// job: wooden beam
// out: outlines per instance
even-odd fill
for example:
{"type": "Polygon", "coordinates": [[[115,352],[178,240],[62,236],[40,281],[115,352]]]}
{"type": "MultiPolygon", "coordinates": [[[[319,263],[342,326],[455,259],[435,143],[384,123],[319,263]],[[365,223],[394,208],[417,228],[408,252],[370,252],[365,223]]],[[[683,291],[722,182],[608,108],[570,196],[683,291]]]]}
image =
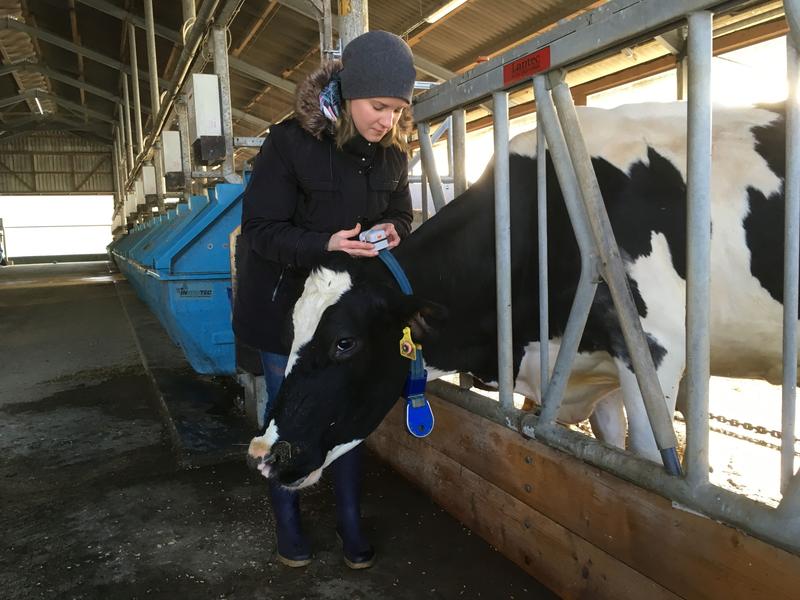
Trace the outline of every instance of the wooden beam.
{"type": "Polygon", "coordinates": [[[242,40],[231,52],[231,56],[238,57],[243,52],[253,39],[271,20],[275,15],[280,5],[276,0],[269,0],[266,4],[262,12],[244,36],[242,40]]]}
{"type": "Polygon", "coordinates": [[[676,508],[669,500],[483,418],[431,395],[429,399],[436,415],[436,430],[426,439],[411,438],[405,430],[405,404],[399,401],[370,440],[370,446],[476,531],[556,592],[568,597],[656,598],[660,588],[681,598],[794,598],[800,586],[800,557],[700,515],[676,508]],[[518,501],[539,515],[516,507],[518,501]]]}
{"type": "Polygon", "coordinates": [[[430,33],[445,23],[451,18],[466,8],[470,1],[468,1],[457,7],[447,14],[433,23],[427,23],[426,21],[427,26],[419,30],[419,32],[411,36],[407,39],[407,43],[413,48],[424,36],[430,33]]]}

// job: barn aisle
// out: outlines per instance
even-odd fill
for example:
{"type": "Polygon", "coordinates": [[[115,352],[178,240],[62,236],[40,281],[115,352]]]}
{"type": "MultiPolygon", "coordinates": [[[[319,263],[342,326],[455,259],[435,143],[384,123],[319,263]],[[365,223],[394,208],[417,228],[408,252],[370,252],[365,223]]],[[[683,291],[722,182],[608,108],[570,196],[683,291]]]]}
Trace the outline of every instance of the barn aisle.
{"type": "MultiPolygon", "coordinates": [[[[163,420],[163,397],[199,398],[229,421],[228,451],[239,438],[249,436],[232,407],[233,387],[189,374],[168,338],[122,278],[104,262],[9,267],[0,270],[0,526],[0,587],[6,600],[45,598],[333,598],[551,598],[551,594],[380,462],[369,457],[364,510],[368,529],[378,550],[378,562],[370,571],[352,572],[343,565],[333,526],[332,490],[325,481],[311,490],[304,500],[305,523],[316,551],[315,561],[306,569],[289,570],[276,562],[264,481],[250,473],[241,460],[212,448],[205,466],[181,469],[175,453],[175,427],[163,420]]],[[[191,450],[199,457],[206,444],[191,450]]]]}

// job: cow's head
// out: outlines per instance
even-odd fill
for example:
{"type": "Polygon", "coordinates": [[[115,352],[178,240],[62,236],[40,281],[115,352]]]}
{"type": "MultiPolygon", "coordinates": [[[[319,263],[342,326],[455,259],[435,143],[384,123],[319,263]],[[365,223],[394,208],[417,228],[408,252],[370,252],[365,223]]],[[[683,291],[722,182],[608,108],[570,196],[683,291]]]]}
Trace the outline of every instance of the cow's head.
{"type": "Polygon", "coordinates": [[[267,419],[266,433],[251,440],[248,459],[267,477],[274,478],[286,487],[300,488],[316,483],[325,467],[367,437],[380,423],[400,395],[410,365],[409,360],[401,356],[399,344],[404,326],[410,327],[415,341],[420,343],[433,334],[445,311],[440,306],[401,293],[392,280],[365,276],[367,271],[376,272],[375,265],[349,259],[332,261],[328,266],[317,269],[308,277],[302,294],[293,311],[294,337],[284,382],[267,419]]]}

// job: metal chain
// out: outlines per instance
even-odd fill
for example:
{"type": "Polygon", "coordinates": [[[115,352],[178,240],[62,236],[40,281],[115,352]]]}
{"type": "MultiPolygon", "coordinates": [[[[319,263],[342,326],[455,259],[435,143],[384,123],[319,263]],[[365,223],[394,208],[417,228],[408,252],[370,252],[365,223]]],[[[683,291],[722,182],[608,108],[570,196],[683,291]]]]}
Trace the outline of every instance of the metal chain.
{"type": "MultiPolygon", "coordinates": [[[[760,425],[754,425],[748,422],[738,420],[734,418],[729,418],[722,416],[709,413],[709,418],[716,421],[735,427],[740,427],[748,431],[753,431],[758,434],[763,435],[768,435],[776,439],[781,439],[781,432],[777,430],[772,430],[760,425]]],[[[800,439],[795,438],[795,442],[800,441],[800,439]]]]}
{"type": "MultiPolygon", "coordinates": [[[[780,440],[780,431],[770,430],[762,426],[758,426],[745,422],[741,422],[736,419],[729,419],[723,416],[709,414],[710,419],[736,427],[740,427],[746,430],[755,432],[764,435],[770,435],[780,440]]],[[[771,449],[781,451],[781,446],[765,440],[755,438],[734,432],[728,429],[709,425],[709,429],[714,432],[745,441],[771,449]]],[[[685,419],[676,413],[675,420],[685,423],[685,419]]],[[[800,456],[800,451],[794,450],[795,456],[800,456]]],[[[795,437],[795,442],[800,441],[795,437]]]]}

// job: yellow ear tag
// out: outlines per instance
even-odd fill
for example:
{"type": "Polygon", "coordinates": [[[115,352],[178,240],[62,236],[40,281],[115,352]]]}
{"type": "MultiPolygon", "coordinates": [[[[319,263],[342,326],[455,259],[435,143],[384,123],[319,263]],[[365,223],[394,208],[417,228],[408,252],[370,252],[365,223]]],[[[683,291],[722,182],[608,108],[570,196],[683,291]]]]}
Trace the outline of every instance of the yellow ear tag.
{"type": "Polygon", "coordinates": [[[400,355],[412,361],[416,359],[416,346],[411,337],[410,327],[403,327],[403,335],[400,341],[400,355]]]}

